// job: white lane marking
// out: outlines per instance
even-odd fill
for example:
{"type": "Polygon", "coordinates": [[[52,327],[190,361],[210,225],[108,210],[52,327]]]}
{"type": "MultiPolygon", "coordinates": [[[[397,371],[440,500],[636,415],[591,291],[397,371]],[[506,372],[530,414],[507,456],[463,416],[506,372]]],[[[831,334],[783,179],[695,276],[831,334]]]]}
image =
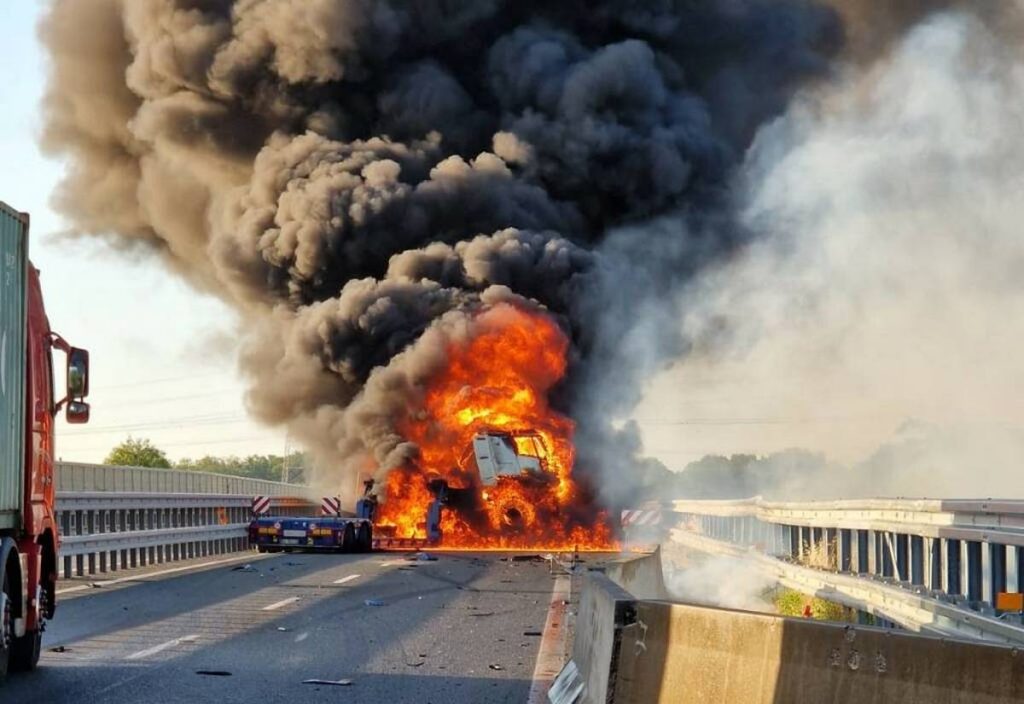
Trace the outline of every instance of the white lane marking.
{"type": "Polygon", "coordinates": [[[199,634],[193,634],[171,640],[149,648],[134,653],[126,657],[127,660],[136,660],[145,658],[184,643],[195,643],[199,638],[199,634]]]}
{"type": "MultiPolygon", "coordinates": [[[[91,582],[105,587],[127,582],[131,582],[192,570],[198,570],[202,568],[242,561],[248,561],[253,562],[271,557],[264,555],[244,555],[225,559],[177,567],[154,572],[146,572],[115,579],[91,582]]],[[[57,595],[93,589],[89,583],[56,590],[57,595]]]]}
{"type": "Polygon", "coordinates": [[[334,581],[334,584],[344,584],[353,580],[358,579],[361,575],[357,574],[353,574],[341,578],[334,581]]]}
{"type": "Polygon", "coordinates": [[[567,630],[564,622],[566,609],[565,604],[570,599],[571,581],[569,576],[558,576],[555,581],[532,680],[528,698],[528,704],[539,704],[548,702],[547,693],[563,664],[563,654],[567,630]]]}
{"type": "Polygon", "coordinates": [[[300,597],[295,596],[287,598],[264,607],[260,610],[267,611],[271,611],[276,610],[282,607],[295,602],[299,601],[300,597]]]}
{"type": "Polygon", "coordinates": [[[408,564],[410,560],[402,559],[394,560],[383,561],[378,564],[381,566],[391,566],[408,564]]]}

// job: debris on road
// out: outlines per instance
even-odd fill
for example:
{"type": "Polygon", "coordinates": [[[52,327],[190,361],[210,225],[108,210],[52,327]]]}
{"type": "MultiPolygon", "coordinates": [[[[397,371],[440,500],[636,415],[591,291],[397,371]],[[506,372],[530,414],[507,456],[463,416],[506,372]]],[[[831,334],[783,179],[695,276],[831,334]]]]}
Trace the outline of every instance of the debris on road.
{"type": "Polygon", "coordinates": [[[405,665],[409,667],[418,667],[422,666],[425,662],[425,660],[420,660],[422,661],[414,662],[406,662],[405,665]]]}
{"type": "Polygon", "coordinates": [[[526,636],[530,636],[539,637],[543,635],[541,631],[534,631],[530,630],[532,631],[524,631],[523,635],[526,636]]]}
{"type": "Polygon", "coordinates": [[[499,664],[491,664],[488,666],[490,670],[501,671],[505,669],[499,664]]]}
{"type": "Polygon", "coordinates": [[[364,602],[365,606],[372,607],[377,607],[384,606],[385,602],[380,599],[366,599],[364,602]]]}
{"type": "Polygon", "coordinates": [[[232,672],[221,670],[197,670],[194,674],[206,676],[228,677],[232,676],[232,672]]]}
{"type": "Polygon", "coordinates": [[[282,626],[278,626],[276,630],[280,632],[287,632],[289,629],[285,627],[282,626]]]}
{"type": "Polygon", "coordinates": [[[254,567],[250,563],[246,563],[246,564],[233,567],[230,571],[252,572],[256,571],[254,567]]]}
{"type": "Polygon", "coordinates": [[[302,681],[303,684],[323,685],[340,686],[349,686],[353,684],[352,680],[348,679],[330,680],[313,678],[315,679],[307,679],[302,681]]]}
{"type": "Polygon", "coordinates": [[[470,616],[477,617],[487,617],[492,616],[496,613],[492,611],[488,612],[478,612],[470,614],[470,616]]]}
{"type": "Polygon", "coordinates": [[[49,649],[50,652],[59,653],[63,653],[69,650],[66,646],[60,645],[62,646],[57,646],[49,649]]]}
{"type": "Polygon", "coordinates": [[[534,554],[532,555],[514,555],[507,559],[511,562],[546,562],[545,558],[538,554],[534,554]]]}
{"type": "Polygon", "coordinates": [[[416,561],[424,562],[425,561],[436,561],[439,559],[437,557],[428,553],[422,552],[418,552],[412,559],[416,561]]]}

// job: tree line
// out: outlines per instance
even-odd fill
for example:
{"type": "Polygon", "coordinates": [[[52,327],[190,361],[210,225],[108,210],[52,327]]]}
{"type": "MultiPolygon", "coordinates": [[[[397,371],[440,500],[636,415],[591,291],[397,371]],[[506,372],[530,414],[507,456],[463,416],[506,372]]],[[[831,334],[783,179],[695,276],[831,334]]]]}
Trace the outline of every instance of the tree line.
{"type": "Polygon", "coordinates": [[[218,456],[206,455],[194,459],[184,458],[172,463],[163,450],[146,438],[129,438],[114,447],[103,461],[107,465],[166,468],[208,472],[249,478],[305,484],[307,476],[307,459],[304,453],[292,453],[286,457],[272,454],[263,455],[253,454],[242,456],[218,456]]]}

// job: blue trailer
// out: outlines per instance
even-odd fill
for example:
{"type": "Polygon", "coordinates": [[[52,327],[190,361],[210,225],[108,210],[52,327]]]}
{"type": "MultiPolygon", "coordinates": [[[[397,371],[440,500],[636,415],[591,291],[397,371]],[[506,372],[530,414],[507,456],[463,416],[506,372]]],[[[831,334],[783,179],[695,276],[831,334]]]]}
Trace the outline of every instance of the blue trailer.
{"type": "Polygon", "coordinates": [[[373,527],[370,519],[335,516],[309,517],[280,516],[276,517],[254,517],[249,526],[249,542],[260,552],[275,552],[285,550],[320,550],[352,553],[369,552],[373,547],[373,527]]]}

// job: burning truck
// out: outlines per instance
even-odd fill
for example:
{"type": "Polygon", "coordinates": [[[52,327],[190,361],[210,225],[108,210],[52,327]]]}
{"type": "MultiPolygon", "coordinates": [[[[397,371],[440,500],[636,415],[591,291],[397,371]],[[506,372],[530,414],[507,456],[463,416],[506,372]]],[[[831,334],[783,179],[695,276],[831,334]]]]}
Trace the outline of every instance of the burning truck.
{"type": "Polygon", "coordinates": [[[464,486],[453,486],[448,478],[436,477],[428,479],[427,486],[433,498],[426,511],[423,527],[417,527],[417,532],[425,533],[428,543],[440,544],[444,536],[445,513],[450,512],[456,521],[473,528],[479,533],[496,532],[511,535],[521,535],[529,531],[536,519],[536,509],[524,494],[532,491],[547,492],[559,481],[557,475],[548,468],[547,451],[541,434],[532,430],[476,433],[462,457],[456,474],[469,480],[464,486]]]}
{"type": "Polygon", "coordinates": [[[380,479],[368,479],[364,496],[357,502],[355,517],[303,522],[290,527],[283,524],[295,520],[256,519],[250,532],[254,543],[275,549],[286,545],[361,549],[369,543],[355,539],[372,531],[377,545],[413,546],[430,545],[461,549],[528,549],[567,550],[610,549],[616,545],[607,512],[598,508],[587,487],[574,477],[573,421],[549,407],[548,392],[563,377],[568,341],[549,314],[504,304],[478,315],[478,333],[469,340],[447,346],[444,365],[424,384],[418,405],[408,410],[396,425],[417,452],[399,466],[388,469],[380,479]],[[315,535],[305,535],[312,524],[315,535]],[[280,541],[296,537],[294,544],[280,541]]]}

